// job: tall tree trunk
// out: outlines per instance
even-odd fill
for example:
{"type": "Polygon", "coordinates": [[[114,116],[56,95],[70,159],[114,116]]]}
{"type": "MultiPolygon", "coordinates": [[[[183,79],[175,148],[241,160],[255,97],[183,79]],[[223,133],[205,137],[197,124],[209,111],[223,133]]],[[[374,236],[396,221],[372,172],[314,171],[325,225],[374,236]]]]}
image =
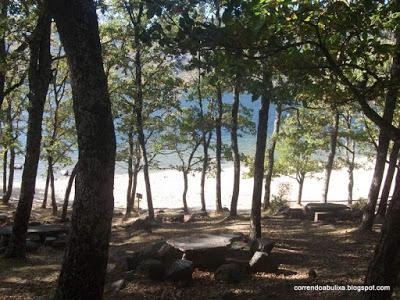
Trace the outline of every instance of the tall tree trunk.
{"type": "MultiPolygon", "coordinates": [[[[132,205],[131,203],[132,209],[133,212],[135,209],[135,200],[136,196],[137,184],[139,170],[140,162],[137,162],[134,167],[133,174],[133,179],[131,193],[132,205]]],[[[140,204],[138,199],[138,201],[138,213],[139,211],[139,206],[140,204]]]]}
{"type": "Polygon", "coordinates": [[[299,188],[298,191],[297,204],[300,205],[301,205],[303,189],[305,177],[305,173],[300,173],[298,179],[299,188]]]}
{"type": "Polygon", "coordinates": [[[182,196],[184,212],[187,213],[188,211],[187,199],[188,183],[188,176],[187,171],[183,170],[183,174],[184,184],[183,194],[182,196]]]}
{"type": "Polygon", "coordinates": [[[55,299],[102,299],[108,258],[108,251],[114,202],[113,193],[116,143],[106,76],[104,70],[95,4],[92,0],[53,0],[49,2],[67,58],[71,76],[71,83],[73,94],[73,104],[77,131],[79,155],[79,165],[75,181],[75,197],[73,207],[69,239],[58,282],[55,299]]]}
{"type": "Polygon", "coordinates": [[[140,33],[141,19],[143,12],[143,2],[140,2],[139,6],[139,10],[136,23],[134,27],[134,42],[136,50],[135,57],[135,72],[136,94],[135,105],[136,119],[136,123],[138,134],[138,139],[142,150],[143,164],[143,170],[145,182],[146,194],[148,209],[148,216],[150,221],[154,221],[154,210],[153,206],[151,186],[149,172],[149,164],[147,155],[146,144],[144,133],[143,114],[143,102],[142,79],[142,73],[141,50],[140,33]]]}
{"type": "Polygon", "coordinates": [[[270,102],[270,98],[268,94],[270,86],[271,79],[269,75],[265,74],[263,80],[264,80],[266,92],[261,98],[261,106],[259,112],[256,145],[256,149],[254,163],[254,171],[253,175],[254,179],[253,185],[252,204],[250,220],[250,239],[261,238],[261,205],[264,171],[264,165],[266,145],[268,126],[268,117],[270,102]]]}
{"type": "Polygon", "coordinates": [[[232,217],[237,217],[237,209],[239,193],[240,185],[240,159],[238,145],[238,138],[237,134],[238,128],[238,115],[239,109],[240,97],[239,82],[237,77],[236,82],[234,88],[234,94],[231,115],[231,149],[234,166],[234,175],[232,196],[231,200],[230,215],[232,217]]]}
{"type": "Polygon", "coordinates": [[[6,257],[25,257],[26,251],[26,236],[35,190],[35,184],[40,153],[41,134],[44,105],[51,78],[51,64],[50,43],[51,21],[45,2],[40,7],[40,13],[35,30],[32,34],[29,46],[30,50],[29,77],[29,90],[28,127],[26,145],[26,153],[21,185],[20,196],[16,212],[9,246],[6,252],[6,257]]]}
{"type": "Polygon", "coordinates": [[[48,192],[50,183],[50,165],[48,161],[48,166],[46,176],[46,180],[45,184],[44,195],[41,207],[42,209],[46,209],[47,207],[48,192]]]}
{"type": "MultiPolygon", "coordinates": [[[[6,65],[6,55],[7,57],[6,42],[5,38],[6,34],[6,30],[4,33],[0,35],[0,108],[1,108],[4,101],[5,90],[6,70],[7,70],[6,65]]],[[[0,2],[0,20],[6,20],[7,16],[8,4],[8,0],[4,0],[0,2]]]]}
{"type": "Polygon", "coordinates": [[[388,285],[391,287],[389,291],[371,291],[363,293],[363,299],[371,300],[386,299],[390,299],[393,291],[396,285],[400,268],[399,253],[400,255],[400,176],[396,176],[395,192],[389,206],[381,232],[379,241],[375,249],[374,256],[370,262],[365,282],[366,285],[384,286],[388,285]]]}
{"type": "Polygon", "coordinates": [[[78,163],[76,163],[73,169],[69,178],[65,194],[63,204],[61,219],[64,223],[67,219],[67,215],[69,202],[69,199],[73,183],[75,179],[77,173],[78,163]]]}
{"type": "Polygon", "coordinates": [[[339,112],[336,107],[333,110],[333,122],[330,133],[330,144],[329,142],[330,147],[329,151],[328,160],[325,167],[325,177],[324,188],[322,198],[323,196],[323,203],[327,203],[328,194],[329,190],[330,179],[336,152],[337,145],[337,141],[339,126],[339,112]]]}
{"type": "MultiPolygon", "coordinates": [[[[371,231],[373,226],[375,214],[376,205],[383,177],[389,145],[389,139],[385,132],[385,130],[381,129],[379,135],[379,141],[374,172],[373,177],[368,196],[368,202],[364,210],[363,217],[359,229],[365,231],[371,231]]],[[[400,33],[395,33],[396,40],[395,47],[395,53],[390,71],[390,80],[391,82],[387,90],[385,101],[383,117],[388,123],[392,123],[394,111],[395,111],[398,92],[398,81],[400,77],[400,33]]],[[[395,6],[400,7],[399,1],[397,0],[395,6]]]]}
{"type": "Polygon", "coordinates": [[[132,191],[133,168],[133,132],[129,130],[128,135],[129,152],[128,163],[128,177],[127,198],[127,203],[125,217],[130,217],[133,210],[132,191]]]}
{"type": "Polygon", "coordinates": [[[9,151],[10,151],[9,169],[8,184],[7,190],[5,195],[3,195],[3,202],[4,204],[8,204],[12,194],[13,188],[14,177],[15,157],[15,149],[12,145],[9,151]]]}
{"type": "Polygon", "coordinates": [[[51,163],[49,167],[50,173],[50,178],[51,192],[51,196],[52,212],[53,216],[57,216],[57,207],[55,191],[55,183],[54,174],[53,163],[51,159],[51,163]]]}
{"type": "Polygon", "coordinates": [[[221,186],[221,177],[222,169],[221,165],[222,149],[222,122],[223,112],[222,91],[220,85],[218,85],[217,90],[217,108],[216,131],[216,211],[221,213],[222,209],[222,205],[221,186]]]}
{"type": "Polygon", "coordinates": [[[265,178],[264,199],[263,206],[264,211],[269,207],[270,203],[271,193],[271,185],[273,173],[274,164],[275,150],[278,137],[280,129],[281,118],[282,112],[282,104],[278,103],[276,107],[275,117],[274,124],[274,131],[272,137],[270,141],[270,145],[267,151],[267,170],[265,178]]]}
{"type": "Polygon", "coordinates": [[[3,197],[6,194],[7,190],[7,175],[8,157],[8,151],[9,150],[5,149],[3,155],[3,185],[2,189],[3,193],[3,197]]]}
{"type": "Polygon", "coordinates": [[[395,171],[396,171],[397,161],[399,153],[400,147],[400,142],[395,142],[393,145],[389,160],[389,165],[386,176],[383,188],[382,190],[380,202],[378,208],[377,214],[383,217],[385,216],[387,208],[388,197],[389,197],[391,187],[395,171]]]}
{"type": "MultiPolygon", "coordinates": [[[[352,205],[353,201],[354,178],[355,159],[356,153],[356,141],[349,136],[347,136],[346,139],[346,160],[348,176],[348,205],[352,205]]],[[[352,117],[350,112],[348,112],[346,117],[345,115],[345,123],[348,131],[351,132],[352,124],[352,117]]]]}
{"type": "Polygon", "coordinates": [[[12,113],[12,102],[10,99],[8,102],[6,115],[7,125],[7,131],[10,138],[12,138],[11,144],[9,146],[10,159],[9,162],[9,170],[8,183],[6,191],[3,195],[3,199],[2,200],[4,204],[8,204],[12,194],[13,189],[14,175],[15,155],[15,151],[14,142],[16,138],[14,136],[13,120],[12,113]]]}

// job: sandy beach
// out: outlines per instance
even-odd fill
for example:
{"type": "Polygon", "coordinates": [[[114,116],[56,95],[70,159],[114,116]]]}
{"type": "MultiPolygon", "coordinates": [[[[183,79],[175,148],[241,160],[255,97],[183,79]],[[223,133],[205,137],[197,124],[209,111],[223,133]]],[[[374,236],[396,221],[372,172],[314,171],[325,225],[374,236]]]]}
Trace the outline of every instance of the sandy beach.
{"type": "MultiPolygon", "coordinates": [[[[151,177],[153,199],[155,208],[182,208],[183,175],[177,170],[151,170],[151,177]]],[[[328,201],[344,203],[347,199],[348,174],[346,169],[339,169],[332,172],[328,201]]],[[[364,169],[358,169],[354,171],[354,189],[353,196],[354,200],[367,197],[369,186],[372,178],[373,164],[364,162],[364,169]]],[[[128,178],[125,162],[117,162],[114,188],[115,208],[124,208],[126,204],[126,193],[128,178]]],[[[307,177],[304,184],[303,197],[303,204],[321,200],[323,181],[323,171],[307,177]]],[[[233,184],[233,166],[229,163],[223,165],[222,182],[222,199],[223,205],[229,208],[233,184]]],[[[196,208],[200,207],[200,173],[195,172],[189,176],[188,207],[196,208]]],[[[247,209],[251,208],[251,201],[253,185],[253,179],[242,176],[241,181],[238,209],[247,209]]],[[[292,207],[296,205],[298,185],[294,179],[286,176],[273,178],[272,187],[272,195],[276,194],[280,184],[288,183],[290,187],[289,197],[292,207]]],[[[55,180],[57,202],[62,202],[69,177],[61,175],[60,170],[56,170],[55,180]]],[[[206,203],[208,209],[215,209],[215,178],[209,176],[206,180],[206,203]]],[[[41,163],[36,185],[36,201],[40,203],[45,185],[45,168],[41,163]]],[[[137,192],[142,193],[144,198],[140,203],[140,208],[147,208],[143,173],[139,173],[137,192]]],[[[16,170],[14,197],[18,198],[22,170],[16,170]]],[[[246,168],[242,166],[242,174],[246,173],[246,168]]],[[[73,198],[74,191],[70,194],[73,198]]],[[[72,170],[70,166],[67,170],[72,170]]]]}

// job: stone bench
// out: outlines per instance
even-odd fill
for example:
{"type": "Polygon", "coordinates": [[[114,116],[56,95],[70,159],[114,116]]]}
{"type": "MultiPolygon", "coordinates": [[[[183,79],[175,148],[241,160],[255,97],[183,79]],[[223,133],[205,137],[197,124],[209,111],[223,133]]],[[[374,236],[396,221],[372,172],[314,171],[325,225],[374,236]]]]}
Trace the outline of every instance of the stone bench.
{"type": "MultiPolygon", "coordinates": [[[[27,235],[29,236],[33,236],[35,235],[39,236],[39,240],[42,245],[46,240],[46,237],[57,237],[62,234],[67,234],[69,231],[69,226],[60,224],[41,224],[43,225],[31,226],[29,227],[27,231],[27,235]]],[[[0,236],[1,238],[2,236],[3,244],[7,243],[12,233],[12,226],[8,226],[0,228],[0,236]]]]}
{"type": "Polygon", "coordinates": [[[325,212],[315,212],[314,215],[314,222],[326,221],[330,221],[334,220],[335,214],[333,212],[327,211],[323,211],[325,212]]]}

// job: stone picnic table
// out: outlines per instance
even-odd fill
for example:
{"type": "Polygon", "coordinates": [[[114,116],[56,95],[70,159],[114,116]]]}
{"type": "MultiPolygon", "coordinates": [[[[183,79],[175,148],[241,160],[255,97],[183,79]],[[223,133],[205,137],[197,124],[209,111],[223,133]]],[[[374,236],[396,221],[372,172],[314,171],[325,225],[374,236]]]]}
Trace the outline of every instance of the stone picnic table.
{"type": "MultiPolygon", "coordinates": [[[[41,243],[44,243],[46,239],[49,236],[56,237],[62,234],[66,234],[69,232],[69,228],[71,228],[67,225],[59,224],[41,224],[43,225],[29,226],[27,231],[27,235],[38,235],[41,243]]],[[[8,240],[12,233],[12,226],[6,226],[1,228],[0,229],[0,236],[4,239],[8,240]]]]}

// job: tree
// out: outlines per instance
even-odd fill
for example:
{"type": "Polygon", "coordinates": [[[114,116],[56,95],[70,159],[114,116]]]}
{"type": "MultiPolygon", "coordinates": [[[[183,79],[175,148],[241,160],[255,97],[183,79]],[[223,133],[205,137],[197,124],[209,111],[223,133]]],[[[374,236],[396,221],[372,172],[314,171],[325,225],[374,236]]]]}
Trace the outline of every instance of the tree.
{"type": "Polygon", "coordinates": [[[89,0],[76,0],[70,1],[58,0],[49,2],[50,8],[55,20],[62,44],[63,44],[69,65],[73,95],[73,104],[78,138],[79,160],[75,186],[75,197],[71,221],[71,230],[57,286],[55,299],[102,299],[108,256],[108,251],[111,229],[111,223],[113,212],[113,193],[115,158],[115,137],[106,77],[104,71],[95,4],[89,0]]]}
{"type": "Polygon", "coordinates": [[[321,166],[319,161],[316,157],[318,148],[320,148],[322,141],[315,136],[314,128],[312,122],[309,121],[313,119],[313,114],[303,108],[298,108],[293,111],[293,113],[289,113],[283,117],[282,131],[277,146],[278,152],[279,154],[278,159],[275,163],[275,172],[278,174],[290,176],[296,180],[299,186],[298,190],[297,203],[301,204],[304,181],[308,173],[312,173],[320,170],[321,166]]]}
{"type": "Polygon", "coordinates": [[[201,126],[201,118],[194,118],[192,117],[198,115],[195,108],[191,107],[183,108],[177,113],[169,115],[166,119],[166,123],[168,127],[165,133],[163,134],[161,142],[165,150],[170,151],[178,156],[180,164],[173,165],[169,166],[182,172],[184,184],[183,187],[182,199],[183,203],[183,208],[186,213],[188,212],[187,198],[188,182],[188,176],[191,172],[196,170],[195,166],[205,158],[198,159],[195,155],[199,147],[203,141],[203,138],[201,126]]]}
{"type": "Polygon", "coordinates": [[[44,105],[51,78],[51,64],[50,43],[51,19],[45,3],[39,7],[39,15],[36,26],[29,44],[30,53],[29,72],[29,107],[28,128],[26,144],[26,155],[22,177],[20,197],[15,216],[12,234],[6,254],[7,257],[16,257],[20,258],[25,257],[26,251],[26,236],[33,200],[35,189],[35,184],[38,164],[40,153],[41,134],[44,105]]]}

